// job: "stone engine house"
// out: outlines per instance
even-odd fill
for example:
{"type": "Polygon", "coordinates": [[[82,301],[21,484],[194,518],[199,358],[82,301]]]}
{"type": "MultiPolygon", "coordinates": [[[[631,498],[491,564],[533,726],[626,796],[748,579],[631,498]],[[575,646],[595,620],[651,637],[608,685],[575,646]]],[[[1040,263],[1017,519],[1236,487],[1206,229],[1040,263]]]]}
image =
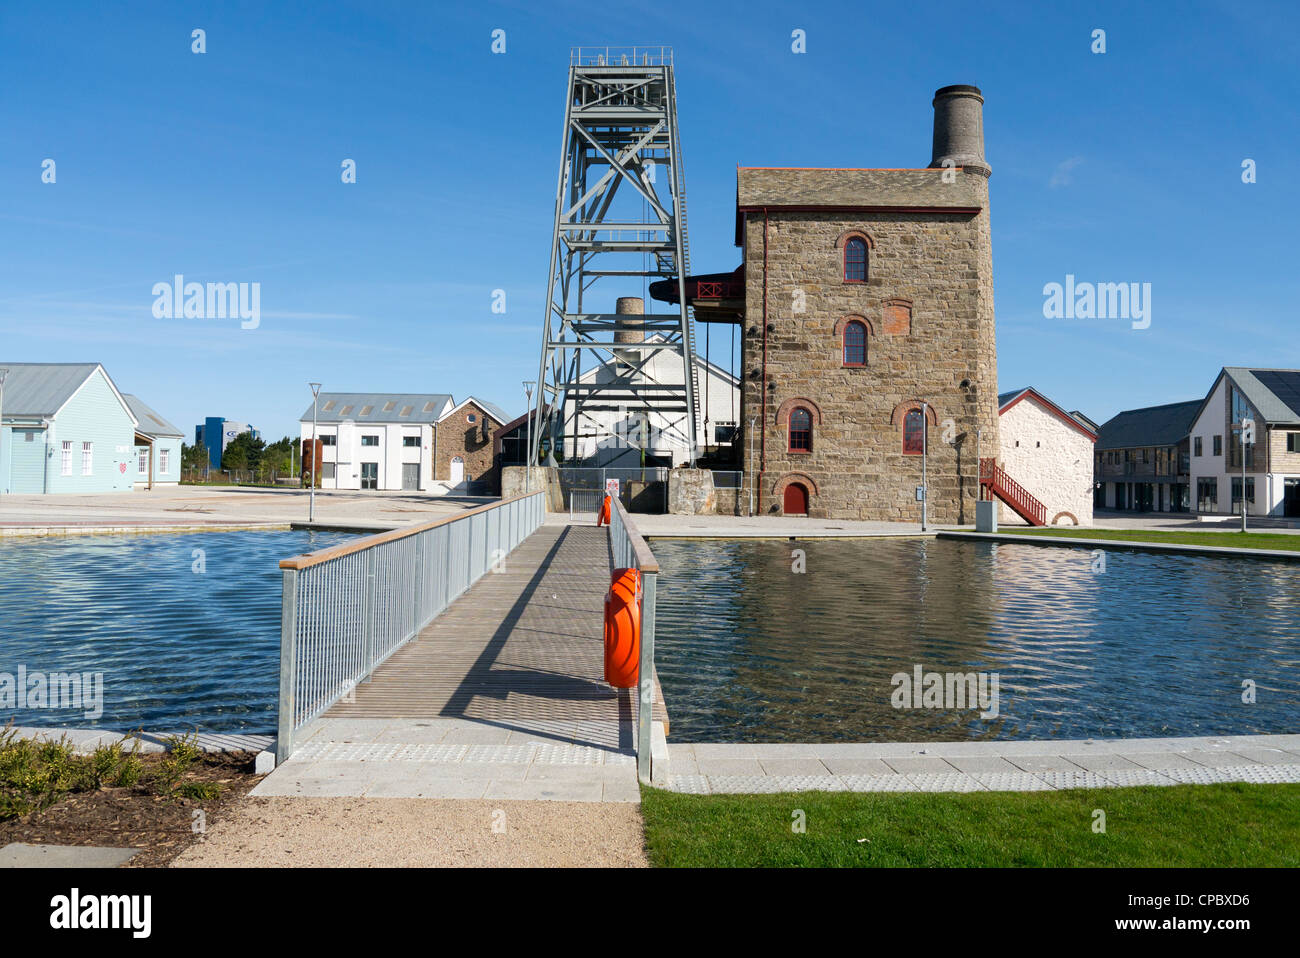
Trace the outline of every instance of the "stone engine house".
{"type": "MultiPolygon", "coordinates": [[[[743,302],[735,302],[742,329],[742,428],[758,427],[744,442],[744,498],[752,492],[756,514],[794,514],[864,520],[919,520],[924,451],[929,517],[934,522],[972,522],[979,485],[977,456],[996,457],[999,449],[997,376],[987,164],[984,154],[981,92],[974,86],[957,85],[935,92],[932,160],[926,169],[812,169],[740,168],[737,185],[737,244],[743,248],[743,302]]],[[[694,290],[698,317],[708,313],[704,277],[694,290]]],[[[738,284],[717,290],[720,300],[741,295],[738,284]]]]}

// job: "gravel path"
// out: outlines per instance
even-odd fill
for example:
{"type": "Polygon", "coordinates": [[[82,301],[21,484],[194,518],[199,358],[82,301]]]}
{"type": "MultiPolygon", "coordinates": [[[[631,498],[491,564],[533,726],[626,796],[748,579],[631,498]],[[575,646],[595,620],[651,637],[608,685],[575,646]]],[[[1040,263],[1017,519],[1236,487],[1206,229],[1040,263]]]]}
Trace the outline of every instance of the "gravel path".
{"type": "Polygon", "coordinates": [[[173,867],[232,866],[242,867],[457,866],[538,867],[647,866],[641,814],[638,804],[412,799],[318,798],[248,798],[222,821],[214,823],[207,837],[174,860],[173,867]]]}

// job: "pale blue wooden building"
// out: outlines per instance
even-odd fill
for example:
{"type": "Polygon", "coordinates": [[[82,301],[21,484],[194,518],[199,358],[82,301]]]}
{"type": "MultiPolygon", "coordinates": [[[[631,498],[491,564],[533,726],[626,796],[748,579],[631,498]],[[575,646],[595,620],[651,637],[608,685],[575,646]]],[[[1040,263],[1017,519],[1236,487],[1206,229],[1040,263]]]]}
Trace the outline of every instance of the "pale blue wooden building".
{"type": "MultiPolygon", "coordinates": [[[[145,447],[154,468],[164,457],[173,481],[179,480],[181,434],[163,420],[141,423],[128,401],[100,364],[41,364],[0,362],[0,367],[8,370],[0,397],[0,492],[14,494],[49,493],[93,493],[131,490],[142,484],[139,469],[141,447],[145,447]],[[162,441],[167,443],[168,455],[161,457],[162,441]]],[[[161,480],[162,473],[154,471],[155,482],[161,480]]]]}
{"type": "Polygon", "coordinates": [[[135,440],[135,485],[138,490],[177,485],[180,479],[183,433],[134,394],[124,394],[124,398],[137,421],[135,440]]]}

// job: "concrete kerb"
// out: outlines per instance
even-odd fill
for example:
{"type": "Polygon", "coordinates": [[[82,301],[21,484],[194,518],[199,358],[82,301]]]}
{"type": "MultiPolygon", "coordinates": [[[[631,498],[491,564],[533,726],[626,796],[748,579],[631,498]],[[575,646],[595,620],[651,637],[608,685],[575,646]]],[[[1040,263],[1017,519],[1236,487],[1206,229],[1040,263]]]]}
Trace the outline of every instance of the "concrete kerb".
{"type": "Polygon", "coordinates": [[[1273,560],[1300,561],[1300,550],[1273,550],[1223,546],[1210,546],[1176,543],[1167,543],[1110,539],[1096,539],[1005,533],[985,533],[948,530],[941,530],[936,533],[938,538],[974,541],[989,541],[1049,546],[1068,546],[1079,548],[1149,551],[1197,555],[1242,557],[1273,560]]]}
{"type": "Polygon", "coordinates": [[[249,523],[237,522],[228,524],[126,525],[103,524],[28,526],[0,526],[0,538],[37,538],[106,535],[191,534],[198,533],[250,531],[283,531],[291,528],[290,522],[249,523]]]}
{"type": "Polygon", "coordinates": [[[256,752],[255,774],[267,774],[274,768],[274,736],[234,733],[156,732],[132,732],[124,733],[100,729],[55,728],[12,726],[8,729],[17,737],[39,742],[66,741],[77,754],[90,754],[97,748],[105,745],[137,743],[140,753],[157,754],[168,751],[167,740],[173,737],[191,737],[196,748],[207,753],[232,752],[256,752]]]}
{"type": "Polygon", "coordinates": [[[660,787],[666,787],[671,780],[670,755],[667,742],[664,723],[656,720],[652,725],[651,748],[651,784],[660,787]]]}

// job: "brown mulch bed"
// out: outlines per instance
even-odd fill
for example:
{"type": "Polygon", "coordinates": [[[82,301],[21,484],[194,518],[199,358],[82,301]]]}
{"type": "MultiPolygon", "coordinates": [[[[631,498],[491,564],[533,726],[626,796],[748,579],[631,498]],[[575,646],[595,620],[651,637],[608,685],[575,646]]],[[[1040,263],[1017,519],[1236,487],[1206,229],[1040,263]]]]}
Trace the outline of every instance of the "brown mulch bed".
{"type": "MultiPolygon", "coordinates": [[[[208,829],[264,777],[253,773],[255,753],[249,752],[205,753],[186,773],[185,782],[216,782],[222,787],[217,799],[207,800],[160,796],[143,787],[104,788],[91,792],[68,793],[48,808],[0,823],[0,846],[11,843],[136,847],[142,850],[123,867],[164,867],[188,847],[204,838],[195,831],[196,820],[208,829]],[[194,816],[201,809],[203,816],[194,816]]],[[[146,768],[164,756],[152,754],[141,756],[146,768]]]]}

